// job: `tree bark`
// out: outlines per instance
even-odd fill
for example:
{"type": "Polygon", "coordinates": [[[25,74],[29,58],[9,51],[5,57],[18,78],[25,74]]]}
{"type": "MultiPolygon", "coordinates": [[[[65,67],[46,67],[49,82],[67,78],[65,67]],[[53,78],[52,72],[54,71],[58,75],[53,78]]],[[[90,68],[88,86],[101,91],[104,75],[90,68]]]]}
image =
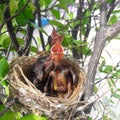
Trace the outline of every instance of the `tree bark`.
{"type": "MultiPolygon", "coordinates": [[[[18,55],[22,56],[22,52],[23,53],[21,48],[20,47],[19,43],[18,42],[15,34],[14,31],[12,23],[12,21],[10,20],[6,22],[7,27],[10,37],[15,49],[18,54],[18,55]]],[[[6,5],[6,8],[4,14],[4,19],[6,20],[10,18],[11,16],[10,17],[9,5],[6,5]]]]}
{"type": "Polygon", "coordinates": [[[113,39],[120,31],[120,21],[116,22],[118,23],[111,25],[113,26],[107,27],[102,27],[97,35],[96,40],[94,47],[93,53],[90,59],[89,66],[88,64],[87,78],[86,85],[85,96],[85,100],[88,100],[93,94],[93,90],[95,78],[97,66],[99,62],[100,57],[105,45],[106,41],[109,40],[113,39]]]}
{"type": "MultiPolygon", "coordinates": [[[[72,31],[72,35],[75,40],[77,40],[77,38],[79,27],[80,29],[80,35],[81,33],[81,29],[82,25],[81,24],[83,12],[84,0],[79,0],[79,7],[77,9],[77,14],[76,19],[80,21],[80,24],[77,24],[72,31]]],[[[80,48],[80,51],[76,50],[76,48],[73,48],[73,50],[72,48],[73,58],[79,59],[83,59],[82,50],[82,48],[80,48]]],[[[81,39],[81,34],[80,37],[81,39]]]]}

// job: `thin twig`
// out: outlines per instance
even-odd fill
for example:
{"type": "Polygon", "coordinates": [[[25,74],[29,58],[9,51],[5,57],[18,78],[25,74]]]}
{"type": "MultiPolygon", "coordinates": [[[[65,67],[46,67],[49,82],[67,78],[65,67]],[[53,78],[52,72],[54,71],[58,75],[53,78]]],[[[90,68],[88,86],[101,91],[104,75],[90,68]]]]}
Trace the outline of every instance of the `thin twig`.
{"type": "Polygon", "coordinates": [[[107,15],[107,22],[109,19],[111,14],[115,7],[115,1],[117,0],[112,0],[111,5],[110,3],[110,8],[107,15]]]}
{"type": "Polygon", "coordinates": [[[104,80],[109,79],[107,78],[112,78],[114,76],[110,74],[114,72],[113,71],[117,69],[118,66],[119,68],[120,64],[119,66],[120,62],[120,60],[110,73],[105,76],[105,77],[98,81],[94,83],[95,85],[103,81],[104,80]],[[109,76],[110,75],[112,76],[109,76]]]}
{"type": "MultiPolygon", "coordinates": [[[[40,4],[37,4],[36,8],[37,7],[38,14],[37,12],[38,16],[38,26],[41,27],[42,27],[41,20],[41,13],[40,4]]],[[[43,50],[45,51],[45,45],[43,35],[41,31],[39,31],[39,35],[41,40],[43,50]]]]}
{"type": "MultiPolygon", "coordinates": [[[[33,35],[33,32],[34,28],[33,27],[28,25],[27,28],[27,30],[25,42],[23,50],[25,52],[23,54],[27,56],[29,55],[29,52],[32,39],[33,35]]],[[[33,21],[35,20],[30,20],[33,21]]]]}
{"type": "MultiPolygon", "coordinates": [[[[87,25],[85,34],[84,41],[85,43],[86,41],[86,37],[87,39],[91,29],[91,17],[89,17],[89,21],[87,25]]],[[[95,0],[91,0],[90,4],[88,0],[87,0],[89,5],[88,9],[91,11],[92,9],[93,3],[95,3],[95,0]]]]}
{"type": "Polygon", "coordinates": [[[8,59],[11,47],[11,43],[10,43],[8,48],[7,51],[6,55],[5,55],[7,59],[8,59]]]}

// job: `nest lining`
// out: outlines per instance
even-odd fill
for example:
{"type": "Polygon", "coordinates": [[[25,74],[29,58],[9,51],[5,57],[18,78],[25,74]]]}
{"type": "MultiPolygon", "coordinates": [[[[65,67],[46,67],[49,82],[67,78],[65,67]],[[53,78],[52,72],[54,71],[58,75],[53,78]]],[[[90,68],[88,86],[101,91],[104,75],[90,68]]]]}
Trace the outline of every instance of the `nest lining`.
{"type": "MultiPolygon", "coordinates": [[[[18,97],[19,102],[23,104],[25,109],[29,112],[40,115],[43,114],[55,119],[60,118],[66,118],[64,117],[69,115],[67,114],[72,110],[78,106],[82,105],[84,103],[81,101],[79,101],[84,92],[85,84],[84,86],[85,80],[85,73],[83,69],[79,67],[77,63],[76,62],[69,59],[65,59],[70,66],[76,71],[77,71],[78,79],[77,86],[74,90],[72,95],[66,100],[61,98],[55,97],[47,96],[35,87],[31,82],[26,76],[27,74],[27,70],[31,68],[31,67],[36,61],[38,57],[34,57],[32,56],[30,57],[22,57],[14,59],[11,64],[11,69],[9,73],[9,79],[10,89],[13,97],[16,96],[18,97]]],[[[65,62],[63,62],[64,65],[62,66],[66,66],[65,62]]]]}

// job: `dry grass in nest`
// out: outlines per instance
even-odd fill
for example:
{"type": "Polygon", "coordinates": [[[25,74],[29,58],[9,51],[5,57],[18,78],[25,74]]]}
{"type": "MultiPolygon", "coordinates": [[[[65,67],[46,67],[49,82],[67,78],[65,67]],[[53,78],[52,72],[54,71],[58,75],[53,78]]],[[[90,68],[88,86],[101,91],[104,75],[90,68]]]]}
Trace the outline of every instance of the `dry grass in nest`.
{"type": "Polygon", "coordinates": [[[84,86],[85,81],[85,73],[83,69],[79,67],[79,65],[74,61],[70,59],[66,58],[65,59],[64,63],[63,61],[63,66],[66,66],[66,61],[69,67],[70,66],[77,75],[78,76],[77,85],[73,92],[73,93],[67,100],[65,99],[60,98],[56,97],[47,96],[35,87],[27,77],[26,74],[27,76],[29,70],[37,60],[37,57],[33,56],[29,57],[20,57],[13,59],[10,66],[11,66],[11,69],[9,73],[9,78],[10,90],[13,97],[17,96],[18,100],[24,107],[28,112],[37,114],[39,115],[44,114],[54,119],[60,118],[60,119],[64,118],[68,118],[68,116],[74,116],[78,106],[82,106],[84,103],[81,101],[80,101],[82,94],[83,96],[85,85],[84,86]]]}

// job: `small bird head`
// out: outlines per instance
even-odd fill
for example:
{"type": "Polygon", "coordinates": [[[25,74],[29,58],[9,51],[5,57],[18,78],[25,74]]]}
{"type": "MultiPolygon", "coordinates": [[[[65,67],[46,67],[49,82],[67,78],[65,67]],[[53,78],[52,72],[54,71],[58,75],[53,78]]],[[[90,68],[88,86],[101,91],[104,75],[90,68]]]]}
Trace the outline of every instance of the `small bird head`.
{"type": "Polygon", "coordinates": [[[60,41],[58,42],[62,43],[64,36],[60,36],[56,31],[54,27],[52,33],[51,38],[50,46],[52,46],[57,42],[55,41],[60,41]]]}
{"type": "Polygon", "coordinates": [[[58,35],[56,31],[53,29],[52,36],[52,46],[50,51],[51,57],[52,60],[56,61],[56,64],[58,64],[58,62],[64,58],[64,50],[62,44],[63,36],[58,35]]]}

